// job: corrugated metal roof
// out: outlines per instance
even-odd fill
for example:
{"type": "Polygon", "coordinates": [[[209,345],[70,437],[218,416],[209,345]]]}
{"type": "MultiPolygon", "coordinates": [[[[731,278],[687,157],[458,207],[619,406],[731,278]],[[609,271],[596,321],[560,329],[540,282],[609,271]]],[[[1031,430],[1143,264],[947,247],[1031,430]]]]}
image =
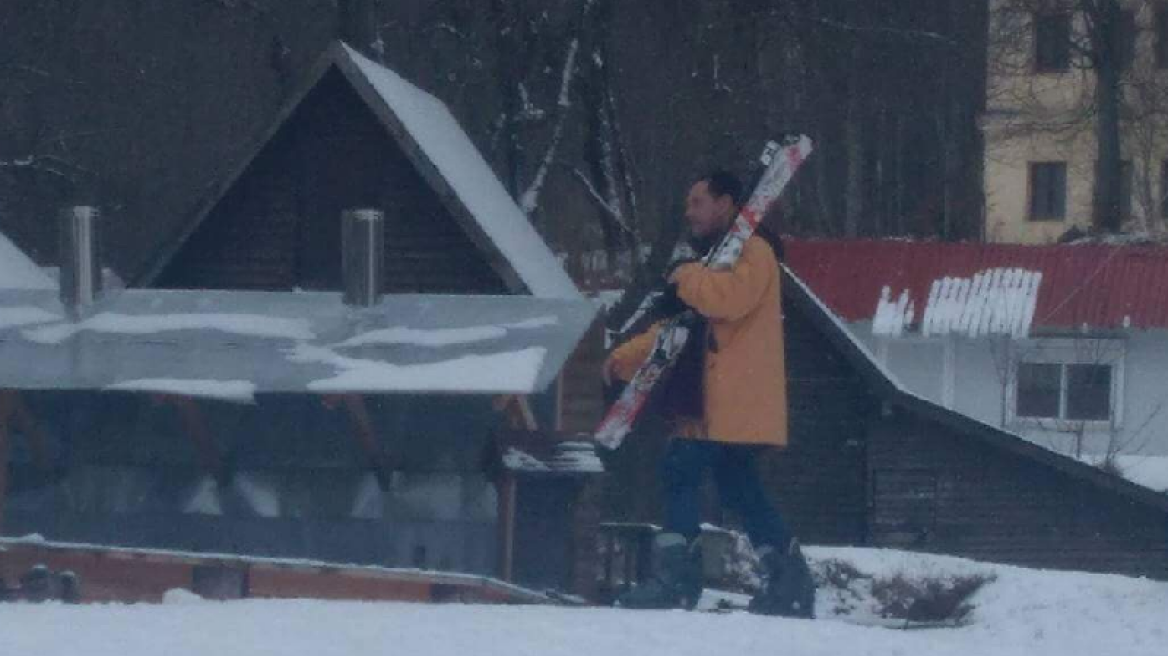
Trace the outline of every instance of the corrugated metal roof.
{"type": "Polygon", "coordinates": [[[884,287],[889,287],[893,299],[907,290],[918,322],[925,314],[933,282],[948,277],[971,278],[990,269],[1013,269],[1042,273],[1032,327],[1040,329],[1077,329],[1085,325],[1093,329],[1144,329],[1168,327],[1168,247],[1138,245],[1057,245],[1037,246],[998,244],[917,242],[888,240],[813,240],[785,239],[787,263],[830,308],[846,321],[873,320],[884,287]]]}
{"type": "Polygon", "coordinates": [[[339,293],[129,290],[103,300],[78,322],[67,319],[55,291],[0,290],[0,388],[152,391],[240,400],[263,392],[376,393],[529,393],[543,389],[554,379],[597,312],[590,301],[511,296],[386,295],[375,307],[360,310],[344,306],[339,293]]]}

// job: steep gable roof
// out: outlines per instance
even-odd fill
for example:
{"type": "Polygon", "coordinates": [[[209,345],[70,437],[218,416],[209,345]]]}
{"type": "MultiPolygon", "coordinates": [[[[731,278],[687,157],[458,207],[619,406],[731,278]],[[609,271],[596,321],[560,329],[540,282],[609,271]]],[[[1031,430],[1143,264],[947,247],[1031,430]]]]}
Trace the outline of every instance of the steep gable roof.
{"type": "Polygon", "coordinates": [[[872,392],[884,402],[917,417],[939,423],[964,436],[981,441],[996,449],[1003,450],[1042,464],[1076,479],[1082,480],[1099,488],[1118,493],[1137,502],[1168,512],[1168,496],[1030,442],[1017,435],[952,410],[912,393],[875,359],[865,346],[854,337],[840,319],[788,265],[784,264],[783,293],[828,339],[856,370],[872,392]]]}
{"type": "Polygon", "coordinates": [[[167,243],[145,273],[134,285],[149,285],[161,272],[312,90],[333,70],[340,72],[437,195],[471,240],[484,254],[511,291],[549,298],[580,298],[579,292],[556,258],[504,187],[445,104],[385,67],[365,57],[342,42],[335,42],[319,59],[301,90],[286,104],[273,123],[243,161],[226,177],[190,223],[167,243]]]}

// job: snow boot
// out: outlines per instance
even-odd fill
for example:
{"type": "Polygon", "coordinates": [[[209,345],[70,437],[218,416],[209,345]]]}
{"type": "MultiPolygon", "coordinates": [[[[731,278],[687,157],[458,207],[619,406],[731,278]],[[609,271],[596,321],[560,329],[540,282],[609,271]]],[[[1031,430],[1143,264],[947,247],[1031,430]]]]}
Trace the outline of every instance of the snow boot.
{"type": "Polygon", "coordinates": [[[815,617],[815,595],[816,587],[808,565],[796,540],[792,539],[786,550],[781,550],[766,546],[759,548],[760,561],[763,567],[764,588],[750,601],[748,611],[759,614],[811,619],[815,617]]]}
{"type": "Polygon", "coordinates": [[[618,599],[617,603],[620,607],[640,609],[664,609],[681,608],[692,609],[697,603],[702,591],[703,575],[701,551],[698,539],[688,541],[679,533],[661,533],[654,538],[654,572],[650,579],[637,585],[618,599]]]}

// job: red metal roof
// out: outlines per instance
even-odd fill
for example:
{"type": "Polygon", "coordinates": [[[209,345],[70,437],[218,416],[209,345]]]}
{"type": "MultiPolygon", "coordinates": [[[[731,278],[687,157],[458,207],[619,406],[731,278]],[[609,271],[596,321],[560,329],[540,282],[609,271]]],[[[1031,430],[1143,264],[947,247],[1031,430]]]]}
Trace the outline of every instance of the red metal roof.
{"type": "Polygon", "coordinates": [[[1033,323],[1034,328],[1124,328],[1142,329],[1168,327],[1168,247],[1139,245],[1058,245],[1036,246],[1001,244],[916,242],[889,240],[808,240],[785,238],[787,263],[830,308],[846,321],[872,320],[883,287],[889,286],[893,299],[907,289],[916,309],[917,321],[922,316],[933,281],[947,276],[969,278],[987,269],[1016,268],[1043,273],[1033,323]]]}

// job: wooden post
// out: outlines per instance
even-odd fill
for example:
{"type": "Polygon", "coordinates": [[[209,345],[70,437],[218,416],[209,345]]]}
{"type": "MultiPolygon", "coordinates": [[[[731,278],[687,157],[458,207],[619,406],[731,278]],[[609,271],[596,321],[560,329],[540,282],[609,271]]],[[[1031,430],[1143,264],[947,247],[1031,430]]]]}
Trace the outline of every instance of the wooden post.
{"type": "Polygon", "coordinates": [[[22,434],[25,438],[33,461],[42,472],[49,472],[54,468],[50,453],[48,436],[38,423],[23,398],[16,392],[11,392],[12,396],[10,412],[11,423],[20,427],[22,434]]]}
{"type": "Polygon", "coordinates": [[[517,430],[536,431],[538,427],[533,410],[530,403],[529,397],[520,395],[504,395],[496,397],[493,401],[493,406],[496,411],[504,414],[510,428],[517,430]]]}
{"type": "MultiPolygon", "coordinates": [[[[345,394],[339,398],[344,406],[354,429],[352,434],[359,447],[366,457],[369,465],[375,474],[380,488],[384,491],[388,491],[392,472],[392,468],[381,448],[377,439],[372,419],[366,406],[364,396],[355,394],[345,394]]],[[[326,404],[335,404],[337,398],[333,397],[326,400],[326,404]]]]}
{"type": "Polygon", "coordinates": [[[499,479],[498,499],[499,535],[499,576],[503,581],[513,581],[514,545],[517,492],[516,478],[513,472],[505,471],[499,479]]]}
{"type": "Polygon", "coordinates": [[[227,471],[222,455],[196,401],[190,397],[171,395],[162,395],[162,399],[176,408],[188,436],[194,445],[201,465],[205,471],[211,473],[220,484],[225,484],[229,479],[230,472],[227,471]]]}
{"type": "Polygon", "coordinates": [[[9,462],[9,422],[15,402],[15,392],[11,390],[0,390],[0,535],[3,535],[4,514],[7,498],[7,478],[9,462]]]}
{"type": "Polygon", "coordinates": [[[564,393],[564,374],[562,370],[556,377],[555,388],[555,405],[553,425],[553,429],[557,432],[563,431],[563,415],[564,393]]]}

